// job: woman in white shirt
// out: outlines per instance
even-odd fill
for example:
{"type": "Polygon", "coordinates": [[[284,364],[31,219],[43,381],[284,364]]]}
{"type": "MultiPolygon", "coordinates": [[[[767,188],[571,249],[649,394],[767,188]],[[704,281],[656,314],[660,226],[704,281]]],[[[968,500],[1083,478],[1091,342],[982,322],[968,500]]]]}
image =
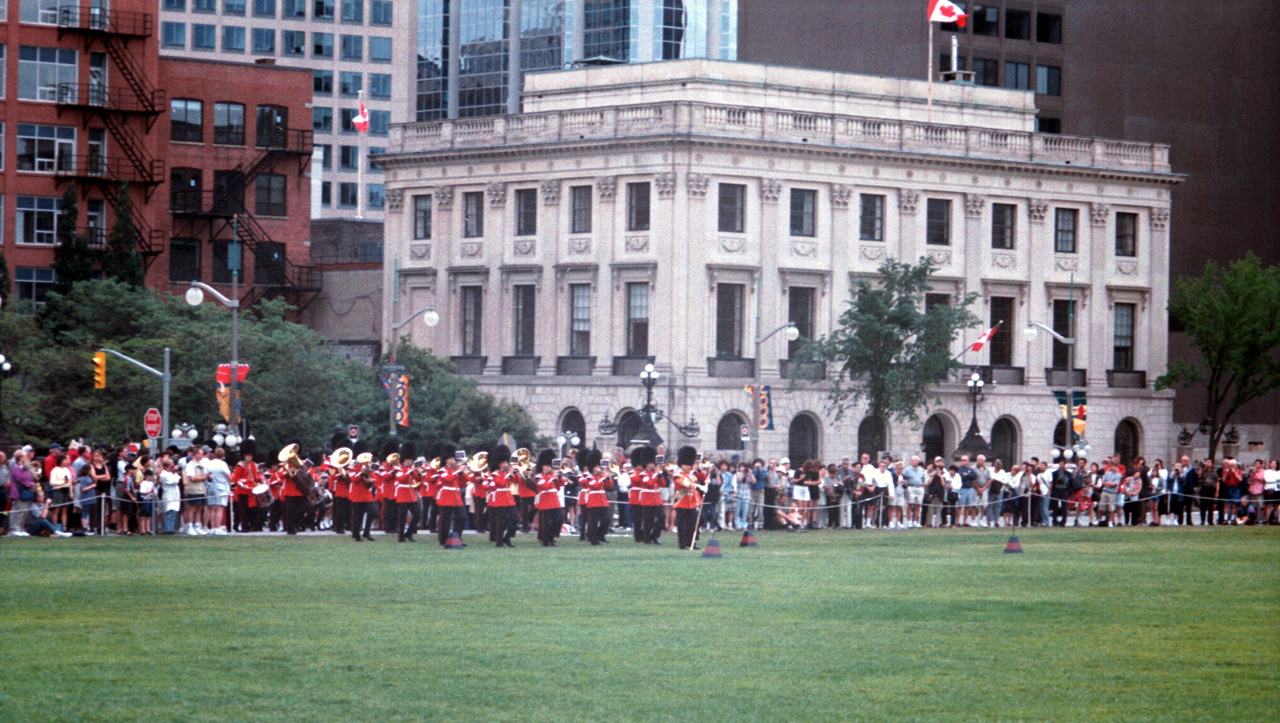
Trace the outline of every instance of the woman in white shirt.
{"type": "Polygon", "coordinates": [[[1152,497],[1150,501],[1148,510],[1152,526],[1157,526],[1165,524],[1165,519],[1169,512],[1168,481],[1168,472],[1161,459],[1156,459],[1149,473],[1149,481],[1152,497]]]}
{"type": "Polygon", "coordinates": [[[1262,520],[1263,524],[1273,524],[1272,519],[1280,503],[1280,460],[1271,459],[1264,473],[1264,516],[1262,520]]]}

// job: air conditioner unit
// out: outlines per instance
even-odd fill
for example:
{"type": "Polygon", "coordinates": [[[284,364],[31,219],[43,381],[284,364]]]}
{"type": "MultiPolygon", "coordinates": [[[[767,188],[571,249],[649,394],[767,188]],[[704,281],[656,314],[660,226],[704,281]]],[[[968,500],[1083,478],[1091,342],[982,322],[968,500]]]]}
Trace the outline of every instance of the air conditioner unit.
{"type": "Polygon", "coordinates": [[[37,100],[42,101],[56,102],[58,98],[58,89],[57,85],[46,85],[44,86],[40,86],[37,90],[37,100]]]}
{"type": "Polygon", "coordinates": [[[37,158],[35,164],[35,170],[38,172],[44,172],[51,173],[55,171],[56,167],[56,163],[54,159],[37,158]]]}
{"type": "Polygon", "coordinates": [[[40,9],[38,23],[54,25],[59,23],[59,8],[52,8],[50,9],[40,9]]]}

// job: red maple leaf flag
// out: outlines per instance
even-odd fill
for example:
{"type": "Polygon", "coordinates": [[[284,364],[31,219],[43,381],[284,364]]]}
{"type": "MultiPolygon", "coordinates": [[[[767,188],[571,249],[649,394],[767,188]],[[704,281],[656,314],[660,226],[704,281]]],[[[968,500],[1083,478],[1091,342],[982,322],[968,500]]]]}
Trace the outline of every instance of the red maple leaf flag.
{"type": "Polygon", "coordinates": [[[369,117],[362,99],[359,103],[359,112],[353,119],[353,125],[362,134],[367,133],[369,122],[369,117]]]}
{"type": "Polygon", "coordinates": [[[981,351],[985,344],[991,340],[999,328],[1002,322],[984,332],[972,346],[971,344],[970,351],[977,352],[981,351]]]}
{"type": "Polygon", "coordinates": [[[949,0],[930,0],[927,19],[931,22],[950,23],[954,22],[960,27],[965,27],[967,16],[959,6],[949,0]]]}

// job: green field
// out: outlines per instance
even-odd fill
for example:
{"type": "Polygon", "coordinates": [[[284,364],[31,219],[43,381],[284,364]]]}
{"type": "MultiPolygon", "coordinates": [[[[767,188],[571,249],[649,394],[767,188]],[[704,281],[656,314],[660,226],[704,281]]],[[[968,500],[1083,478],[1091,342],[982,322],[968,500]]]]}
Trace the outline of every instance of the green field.
{"type": "Polygon", "coordinates": [[[515,550],[496,550],[469,536],[466,550],[446,552],[422,536],[416,546],[336,538],[0,539],[0,721],[646,721],[1274,721],[1280,708],[1280,537],[1275,528],[1027,530],[1022,555],[1001,554],[1007,535],[999,531],[761,533],[758,549],[739,549],[737,534],[720,535],[726,557],[715,561],[675,550],[673,538],[657,549],[619,538],[601,549],[569,540],[549,551],[522,534],[515,550]]]}

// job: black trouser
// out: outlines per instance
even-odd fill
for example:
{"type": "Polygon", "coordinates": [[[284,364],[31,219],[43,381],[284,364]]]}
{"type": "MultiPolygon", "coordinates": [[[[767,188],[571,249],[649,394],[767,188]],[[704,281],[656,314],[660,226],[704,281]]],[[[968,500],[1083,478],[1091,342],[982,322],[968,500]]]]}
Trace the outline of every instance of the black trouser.
{"type": "Polygon", "coordinates": [[[248,501],[249,499],[247,495],[240,495],[238,494],[233,496],[233,509],[235,520],[235,530],[241,532],[246,532],[250,530],[250,519],[248,501]]]}
{"type": "Polygon", "coordinates": [[[494,541],[492,526],[489,522],[487,508],[487,501],[481,497],[477,497],[474,501],[474,518],[472,522],[472,528],[478,532],[490,532],[490,541],[494,541]]]}
{"type": "Polygon", "coordinates": [[[274,532],[278,530],[285,511],[285,506],[283,498],[276,498],[269,508],[269,527],[270,531],[274,532]]]}
{"type": "Polygon", "coordinates": [[[302,526],[303,518],[308,508],[308,502],[306,497],[285,497],[285,531],[289,534],[296,534],[302,526]]]}
{"type": "Polygon", "coordinates": [[[1062,527],[1066,525],[1068,506],[1069,489],[1053,489],[1051,492],[1051,514],[1053,526],[1062,527]]]}
{"type": "Polygon", "coordinates": [[[1049,520],[1040,519],[1042,509],[1040,501],[1044,495],[1033,493],[1030,496],[1031,512],[1030,516],[1032,525],[1045,525],[1049,524],[1049,520]]]}
{"type": "Polygon", "coordinates": [[[958,492],[954,490],[947,490],[943,508],[942,516],[944,519],[944,524],[955,525],[957,521],[957,505],[959,497],[958,492]]]}
{"type": "Polygon", "coordinates": [[[517,501],[519,510],[520,530],[523,532],[530,532],[534,515],[536,511],[533,497],[518,497],[517,501]]]}
{"type": "Polygon", "coordinates": [[[1201,526],[1206,525],[1213,524],[1213,514],[1214,502],[1212,498],[1212,492],[1208,492],[1201,488],[1200,496],[1197,500],[1197,505],[1199,509],[1200,520],[1201,526]]]}
{"type": "Polygon", "coordinates": [[[771,530],[779,528],[775,507],[777,503],[777,492],[775,488],[770,486],[765,489],[764,493],[762,514],[764,518],[764,529],[771,530]]]}
{"type": "Polygon", "coordinates": [[[644,512],[646,519],[646,541],[651,544],[657,544],[661,535],[664,530],[664,506],[660,503],[655,505],[648,505],[643,507],[644,512]]]}
{"type": "Polygon", "coordinates": [[[1171,499],[1171,511],[1174,516],[1177,523],[1181,525],[1191,525],[1193,512],[1190,498],[1182,495],[1173,495],[1171,499]]]}
{"type": "Polygon", "coordinates": [[[585,527],[586,539],[594,545],[600,544],[604,540],[607,526],[607,521],[606,517],[612,509],[607,506],[603,507],[591,507],[585,508],[585,513],[587,518],[585,527]]]}
{"type": "Polygon", "coordinates": [[[464,508],[460,505],[454,506],[439,506],[438,529],[438,539],[442,547],[446,543],[450,533],[454,532],[458,534],[459,538],[466,524],[464,508]]]}
{"type": "Polygon", "coordinates": [[[391,534],[396,522],[397,504],[393,499],[384,499],[381,504],[380,528],[384,534],[391,534]]]}
{"type": "Polygon", "coordinates": [[[647,529],[647,515],[648,507],[637,504],[630,504],[628,505],[633,531],[633,540],[636,542],[643,542],[647,540],[645,533],[647,529]]]}
{"type": "Polygon", "coordinates": [[[539,510],[538,538],[544,547],[553,544],[560,534],[564,519],[564,513],[562,508],[539,510]]]}
{"type": "Polygon", "coordinates": [[[351,515],[350,498],[342,497],[340,498],[335,498],[333,504],[333,531],[337,534],[345,534],[351,515]]]}
{"type": "Polygon", "coordinates": [[[430,533],[435,533],[438,519],[438,513],[439,509],[434,497],[423,498],[424,518],[425,523],[423,529],[430,533]]]}
{"type": "Polygon", "coordinates": [[[683,550],[691,548],[695,541],[696,527],[698,523],[697,519],[699,510],[688,508],[677,508],[676,513],[676,517],[679,548],[683,550]]]}
{"type": "Polygon", "coordinates": [[[511,541],[515,535],[519,522],[516,505],[506,506],[488,506],[490,540],[500,546],[511,541]]]}
{"type": "Polygon", "coordinates": [[[371,537],[371,530],[374,517],[377,513],[377,502],[355,502],[350,502],[351,516],[350,532],[353,538],[359,540],[363,533],[363,537],[371,537]]]}
{"type": "Polygon", "coordinates": [[[416,500],[411,502],[402,502],[396,503],[396,528],[399,540],[412,539],[416,535],[421,517],[421,502],[416,500]],[[406,517],[408,518],[406,531],[406,517]]]}

